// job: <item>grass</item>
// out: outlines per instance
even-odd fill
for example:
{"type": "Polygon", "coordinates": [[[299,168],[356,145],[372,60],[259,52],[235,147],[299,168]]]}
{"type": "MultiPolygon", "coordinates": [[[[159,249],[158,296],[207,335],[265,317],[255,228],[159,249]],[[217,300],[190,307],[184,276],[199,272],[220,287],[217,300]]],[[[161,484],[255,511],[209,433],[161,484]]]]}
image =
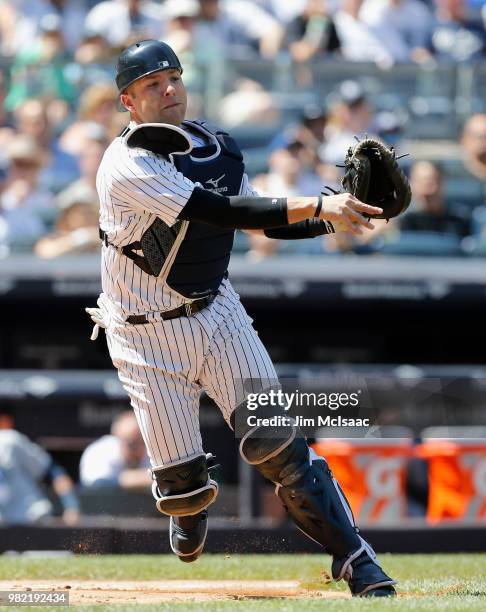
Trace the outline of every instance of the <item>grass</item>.
{"type": "MultiPolygon", "coordinates": [[[[326,584],[326,574],[330,568],[329,557],[318,555],[212,555],[206,554],[194,565],[186,565],[169,556],[80,556],[44,559],[19,556],[0,556],[0,580],[57,579],[119,580],[210,579],[297,579],[310,589],[346,590],[346,585],[341,583],[326,584]]],[[[201,611],[218,610],[266,611],[323,610],[327,612],[375,609],[382,610],[450,611],[463,610],[473,611],[486,610],[486,554],[458,554],[447,555],[380,555],[381,563],[388,573],[398,580],[399,597],[395,600],[339,600],[244,599],[216,602],[174,603],[151,605],[137,605],[136,609],[150,610],[201,611]]],[[[133,610],[134,606],[76,606],[78,611],[133,610]]],[[[36,607],[32,610],[52,609],[36,607]]]]}

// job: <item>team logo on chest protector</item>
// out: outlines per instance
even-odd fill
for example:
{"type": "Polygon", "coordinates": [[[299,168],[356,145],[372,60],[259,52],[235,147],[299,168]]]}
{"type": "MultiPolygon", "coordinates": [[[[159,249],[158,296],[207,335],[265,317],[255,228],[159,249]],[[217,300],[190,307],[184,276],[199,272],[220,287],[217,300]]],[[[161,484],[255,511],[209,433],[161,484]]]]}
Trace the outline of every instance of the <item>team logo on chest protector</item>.
{"type": "Polygon", "coordinates": [[[207,190],[210,191],[217,193],[223,193],[228,191],[228,187],[227,186],[219,187],[219,182],[226,176],[226,172],[225,174],[223,174],[218,178],[214,179],[212,178],[205,181],[205,183],[209,184],[211,187],[206,187],[207,190]]]}

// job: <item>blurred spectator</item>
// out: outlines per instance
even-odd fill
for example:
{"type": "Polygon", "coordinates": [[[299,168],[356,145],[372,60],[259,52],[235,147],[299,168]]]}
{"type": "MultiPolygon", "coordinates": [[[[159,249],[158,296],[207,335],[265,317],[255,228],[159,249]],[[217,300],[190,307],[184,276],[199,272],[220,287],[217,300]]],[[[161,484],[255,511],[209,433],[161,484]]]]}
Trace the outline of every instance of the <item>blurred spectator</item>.
{"type": "Polygon", "coordinates": [[[60,208],[64,208],[73,202],[80,201],[86,201],[96,207],[99,205],[98,196],[96,188],[96,176],[98,168],[106,148],[107,144],[105,131],[97,124],[92,124],[92,129],[85,141],[79,158],[80,178],[69,185],[56,196],[57,203],[60,208]]]}
{"type": "MultiPolygon", "coordinates": [[[[199,14],[199,4],[197,0],[167,0],[164,4],[164,15],[167,21],[166,35],[164,37],[164,41],[168,43],[181,58],[181,62],[185,67],[187,62],[182,58],[192,51],[194,42],[193,29],[195,21],[199,14]]],[[[184,72],[184,78],[186,78],[185,71],[184,72]]]]}
{"type": "Polygon", "coordinates": [[[261,85],[256,82],[249,79],[240,79],[234,83],[233,91],[224,97],[221,101],[219,107],[219,119],[223,125],[229,128],[234,128],[238,126],[249,125],[253,126],[260,125],[267,127],[274,127],[280,123],[280,113],[272,94],[264,89],[261,85]]]}
{"type": "Polygon", "coordinates": [[[402,112],[398,111],[380,111],[374,113],[374,117],[372,122],[371,129],[389,146],[394,146],[395,149],[399,150],[404,134],[404,129],[406,125],[407,119],[406,115],[402,112]]]}
{"type": "Polygon", "coordinates": [[[147,489],[151,483],[151,479],[148,469],[150,465],[136,418],[132,411],[126,411],[117,416],[112,425],[111,435],[106,435],[89,445],[85,450],[81,458],[80,467],[80,482],[85,487],[118,486],[126,490],[147,489]]]}
{"type": "Polygon", "coordinates": [[[72,525],[79,521],[79,505],[72,481],[61,466],[57,465],[45,450],[14,429],[14,423],[12,417],[0,410],[0,498],[0,523],[15,524],[33,523],[53,514],[53,506],[43,489],[43,485],[52,486],[63,508],[63,518],[66,523],[72,525]]]}
{"type": "Polygon", "coordinates": [[[68,101],[74,100],[76,96],[76,90],[66,76],[65,68],[68,58],[61,29],[61,19],[56,15],[46,15],[41,21],[39,28],[39,36],[30,45],[20,49],[16,55],[11,68],[10,88],[5,103],[8,110],[14,110],[25,100],[31,97],[46,98],[58,98],[68,101]]]}
{"type": "MultiPolygon", "coordinates": [[[[116,103],[117,97],[117,89],[110,83],[102,82],[90,86],[83,93],[81,97],[78,112],[78,119],[71,123],[60,136],[60,146],[72,155],[80,155],[86,143],[90,138],[93,130],[105,130],[112,122],[114,117],[119,115],[116,103]]],[[[122,117],[126,124],[126,118],[122,117]]]]}
{"type": "Polygon", "coordinates": [[[98,33],[85,29],[83,35],[80,45],[75,51],[74,60],[69,66],[67,72],[70,79],[75,85],[78,91],[82,91],[91,85],[111,81],[113,74],[114,52],[107,39],[98,33]]]}
{"type": "Polygon", "coordinates": [[[67,48],[72,52],[77,48],[82,32],[80,26],[84,21],[86,13],[86,0],[3,0],[0,4],[0,37],[2,54],[13,55],[25,48],[26,42],[35,40],[39,33],[40,24],[46,16],[54,16],[59,18],[62,29],[62,37],[67,48]]]}
{"type": "Polygon", "coordinates": [[[339,88],[337,102],[332,106],[330,114],[325,130],[326,143],[320,148],[320,156],[323,161],[332,164],[341,164],[348,149],[355,141],[355,137],[362,137],[367,133],[370,137],[374,131],[374,115],[373,110],[366,98],[364,90],[358,82],[349,80],[343,82],[339,88]]]}
{"type": "Polygon", "coordinates": [[[6,242],[13,248],[30,248],[38,237],[46,232],[50,221],[54,218],[56,211],[52,194],[39,186],[39,177],[41,169],[45,162],[45,153],[31,137],[19,135],[12,139],[8,146],[7,157],[9,164],[4,189],[0,197],[0,214],[7,228],[6,242]]]}
{"type": "Polygon", "coordinates": [[[287,24],[303,12],[306,6],[307,0],[293,0],[290,2],[282,2],[282,0],[252,0],[255,4],[261,7],[270,14],[277,18],[280,23],[287,24]]]}
{"type": "Polygon", "coordinates": [[[365,0],[360,13],[364,21],[378,34],[386,33],[382,40],[387,46],[396,62],[405,62],[409,61],[422,62],[432,57],[428,48],[433,25],[432,14],[426,5],[421,0],[365,0]]]}
{"type": "MultiPolygon", "coordinates": [[[[269,173],[255,176],[251,184],[261,195],[284,196],[290,197],[300,195],[314,195],[321,192],[322,186],[321,179],[312,171],[312,167],[306,165],[306,156],[308,152],[302,144],[295,142],[284,148],[275,149],[271,154],[269,160],[269,173]]],[[[286,248],[286,244],[274,239],[270,239],[262,234],[247,233],[246,237],[250,245],[248,256],[251,260],[257,261],[275,254],[282,247],[286,248]]],[[[296,250],[305,250],[308,242],[314,239],[295,241],[300,244],[292,244],[292,248],[296,250]]]]}
{"type": "Polygon", "coordinates": [[[304,196],[314,195],[321,192],[321,182],[318,176],[305,167],[300,156],[302,145],[291,145],[286,148],[277,149],[272,152],[269,159],[269,173],[257,176],[253,179],[252,184],[257,190],[263,194],[278,197],[291,197],[299,195],[304,196]]]}
{"type": "Polygon", "coordinates": [[[192,90],[198,89],[202,83],[203,74],[200,69],[199,63],[205,52],[204,46],[208,45],[206,41],[201,41],[195,35],[195,27],[200,10],[198,0],[166,0],[164,7],[164,15],[166,19],[166,33],[164,39],[175,51],[184,67],[184,84],[192,90]],[[199,47],[202,42],[204,47],[199,47]]]}
{"type": "Polygon", "coordinates": [[[483,188],[486,183],[486,113],[478,113],[469,118],[464,127],[462,134],[461,143],[463,151],[463,161],[464,167],[469,175],[480,183],[483,188]]]}
{"type": "Polygon", "coordinates": [[[14,114],[16,127],[20,133],[28,136],[34,139],[39,147],[45,151],[46,162],[38,182],[47,189],[57,192],[79,176],[78,162],[76,158],[61,147],[60,143],[53,133],[54,129],[47,110],[53,104],[47,104],[38,99],[33,98],[25,101],[17,108],[14,114]]]}
{"type": "Polygon", "coordinates": [[[199,0],[200,6],[200,14],[195,31],[203,61],[210,61],[228,54],[246,57],[259,53],[263,58],[272,58],[276,56],[283,40],[284,30],[277,20],[264,10],[248,0],[228,0],[224,2],[217,0],[199,0]]]}
{"type": "Polygon", "coordinates": [[[322,184],[326,184],[334,188],[337,184],[339,172],[335,165],[323,163],[319,156],[319,152],[325,144],[325,130],[328,118],[327,110],[323,106],[315,104],[305,105],[302,111],[299,122],[287,127],[275,137],[269,147],[271,151],[275,149],[289,147],[297,151],[300,158],[305,167],[311,169],[320,179],[322,184]]]}
{"type": "MultiPolygon", "coordinates": [[[[76,50],[74,58],[75,62],[83,65],[90,64],[105,63],[111,61],[113,54],[112,50],[106,38],[100,34],[85,28],[80,44],[76,50]]],[[[106,79],[108,82],[109,76],[107,73],[106,79]]]]}
{"type": "Polygon", "coordinates": [[[85,26],[93,35],[98,34],[107,40],[112,47],[120,48],[126,45],[132,39],[160,38],[164,32],[163,7],[159,3],[148,0],[108,0],[99,3],[91,9],[86,17],[85,26]]]}
{"type": "Polygon", "coordinates": [[[94,85],[85,90],[81,96],[78,113],[80,120],[97,123],[101,126],[107,125],[110,121],[114,113],[118,112],[116,107],[117,93],[117,89],[111,84],[106,82],[94,85]]]}
{"type": "Polygon", "coordinates": [[[4,71],[0,68],[0,129],[7,126],[11,126],[12,122],[11,116],[8,112],[5,105],[5,101],[7,93],[6,77],[4,71]]]}
{"type": "Polygon", "coordinates": [[[321,59],[327,55],[340,50],[340,43],[334,23],[327,9],[327,0],[308,0],[302,13],[293,19],[287,26],[286,41],[291,56],[294,61],[300,63],[321,59]]]}
{"type": "Polygon", "coordinates": [[[41,238],[36,244],[34,250],[36,255],[43,258],[49,259],[69,254],[84,252],[93,252],[99,249],[100,245],[99,232],[99,207],[91,201],[80,197],[69,199],[62,209],[56,222],[54,231],[41,238]]]}
{"type": "MultiPolygon", "coordinates": [[[[334,103],[330,105],[329,110],[320,105],[312,104],[305,106],[302,112],[299,123],[291,125],[275,137],[270,146],[270,150],[283,147],[295,148],[304,167],[311,171],[315,176],[319,177],[320,185],[319,192],[325,186],[334,189],[340,190],[340,171],[338,165],[342,163],[345,153],[349,146],[353,144],[355,134],[374,133],[374,127],[378,128],[378,115],[374,116],[371,108],[366,101],[363,90],[356,81],[345,81],[341,85],[334,103]],[[347,124],[351,124],[348,128],[344,129],[347,124]]],[[[386,127],[390,127],[390,123],[386,123],[386,127]]]]}
{"type": "Polygon", "coordinates": [[[482,23],[468,20],[467,8],[464,0],[435,0],[436,5],[435,16],[435,23],[431,43],[434,54],[439,60],[447,60],[453,62],[464,62],[484,58],[486,51],[486,33],[482,23]]]}
{"type": "MultiPolygon", "coordinates": [[[[129,121],[129,118],[126,113],[122,112],[114,112],[111,117],[109,123],[105,126],[106,130],[106,141],[111,142],[115,138],[126,128],[129,121]]],[[[192,117],[199,117],[200,113],[190,116],[192,117]]],[[[188,106],[189,109],[189,103],[188,106]]]]}
{"type": "Polygon", "coordinates": [[[96,251],[100,247],[99,232],[99,208],[98,195],[96,189],[96,173],[106,147],[103,131],[95,130],[100,127],[93,123],[94,131],[91,139],[86,141],[80,156],[81,177],[58,195],[56,201],[61,212],[58,218],[53,232],[40,239],[35,246],[35,252],[39,257],[48,258],[58,257],[72,253],[96,251]]]}
{"type": "Polygon", "coordinates": [[[373,254],[380,250],[382,246],[391,240],[396,240],[399,234],[397,227],[396,220],[392,219],[388,223],[383,220],[373,220],[374,229],[365,232],[361,235],[354,235],[349,232],[340,232],[322,237],[322,251],[325,253],[351,253],[361,255],[373,254]]]}
{"type": "Polygon", "coordinates": [[[52,258],[71,253],[96,251],[100,247],[99,232],[99,203],[96,188],[96,174],[106,147],[105,132],[97,124],[93,124],[91,138],[85,142],[80,157],[80,164],[81,174],[80,178],[58,194],[56,198],[56,203],[61,212],[58,218],[53,232],[40,239],[35,246],[35,253],[39,256],[45,258],[52,258]]]}
{"type": "Polygon", "coordinates": [[[376,63],[382,67],[389,67],[393,64],[394,58],[384,40],[389,38],[390,34],[386,32],[376,33],[368,24],[364,22],[361,16],[361,8],[364,0],[342,0],[340,7],[334,16],[334,20],[341,45],[341,52],[344,58],[351,61],[368,62],[372,62],[376,63]]]}
{"type": "Polygon", "coordinates": [[[448,204],[445,197],[443,172],[437,164],[429,161],[418,161],[411,166],[410,181],[413,199],[409,211],[399,219],[399,226],[401,231],[426,232],[434,232],[455,235],[459,237],[464,237],[470,233],[470,222],[466,213],[461,209],[454,209],[453,205],[448,204]]]}
{"type": "Polygon", "coordinates": [[[265,235],[246,232],[245,234],[249,247],[246,256],[249,260],[255,263],[272,256],[276,255],[281,245],[281,241],[274,239],[267,238],[265,235]]]}
{"type": "Polygon", "coordinates": [[[4,0],[0,3],[0,55],[5,56],[13,55],[16,49],[15,38],[16,30],[17,12],[12,1],[8,2],[4,0]]]}
{"type": "Polygon", "coordinates": [[[294,139],[313,150],[316,154],[325,141],[325,130],[327,123],[328,115],[327,110],[321,105],[315,104],[305,106],[302,111],[299,125],[294,135],[294,139]]]}
{"type": "Polygon", "coordinates": [[[0,194],[1,192],[6,175],[6,160],[2,154],[13,134],[12,121],[11,114],[7,112],[4,102],[6,96],[5,77],[4,72],[0,69],[0,194]]]}

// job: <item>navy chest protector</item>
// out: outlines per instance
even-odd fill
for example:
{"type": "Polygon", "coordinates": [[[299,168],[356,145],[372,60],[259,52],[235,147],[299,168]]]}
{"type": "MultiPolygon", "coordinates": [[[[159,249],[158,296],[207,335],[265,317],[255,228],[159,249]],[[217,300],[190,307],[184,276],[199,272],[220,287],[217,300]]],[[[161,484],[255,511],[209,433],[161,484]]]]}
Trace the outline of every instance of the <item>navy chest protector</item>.
{"type": "MultiPolygon", "coordinates": [[[[204,297],[216,292],[227,272],[234,236],[234,230],[219,228],[205,223],[178,221],[171,228],[158,217],[138,242],[124,247],[123,252],[148,274],[159,277],[166,281],[168,286],[186,298],[194,299],[204,297]],[[143,253],[143,257],[133,252],[140,249],[143,253]]],[[[244,172],[244,165],[241,152],[233,139],[226,133],[201,121],[185,121],[183,125],[194,130],[215,136],[217,143],[195,148],[188,154],[173,156],[174,164],[179,171],[193,182],[198,182],[206,189],[227,196],[238,195],[244,172]]]]}

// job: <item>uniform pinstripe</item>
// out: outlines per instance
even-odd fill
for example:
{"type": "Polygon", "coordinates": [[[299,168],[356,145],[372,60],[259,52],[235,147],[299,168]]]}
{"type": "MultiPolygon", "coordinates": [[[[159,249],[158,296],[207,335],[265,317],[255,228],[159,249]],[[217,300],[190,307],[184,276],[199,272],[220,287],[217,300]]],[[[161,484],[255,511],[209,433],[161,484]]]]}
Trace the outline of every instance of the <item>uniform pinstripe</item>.
{"type": "MultiPolygon", "coordinates": [[[[170,465],[199,455],[203,452],[199,424],[199,399],[203,390],[216,402],[228,422],[232,411],[244,398],[237,382],[246,379],[276,380],[276,374],[271,359],[252,326],[252,322],[228,279],[222,282],[218,295],[210,306],[192,316],[163,321],[157,313],[178,307],[188,300],[167,286],[163,279],[149,276],[113,246],[102,246],[102,300],[108,314],[107,339],[111,357],[136,414],[153,468],[170,465]],[[144,325],[132,325],[125,322],[127,315],[145,314],[150,322],[144,325]]],[[[157,216],[171,227],[196,186],[175,169],[173,164],[157,155],[141,149],[128,150],[119,136],[108,148],[98,171],[97,186],[101,201],[100,224],[112,245],[121,246],[138,240],[157,216]]],[[[244,175],[240,194],[257,195],[244,175]]],[[[195,146],[206,144],[201,138],[191,134],[195,146]]]]}

